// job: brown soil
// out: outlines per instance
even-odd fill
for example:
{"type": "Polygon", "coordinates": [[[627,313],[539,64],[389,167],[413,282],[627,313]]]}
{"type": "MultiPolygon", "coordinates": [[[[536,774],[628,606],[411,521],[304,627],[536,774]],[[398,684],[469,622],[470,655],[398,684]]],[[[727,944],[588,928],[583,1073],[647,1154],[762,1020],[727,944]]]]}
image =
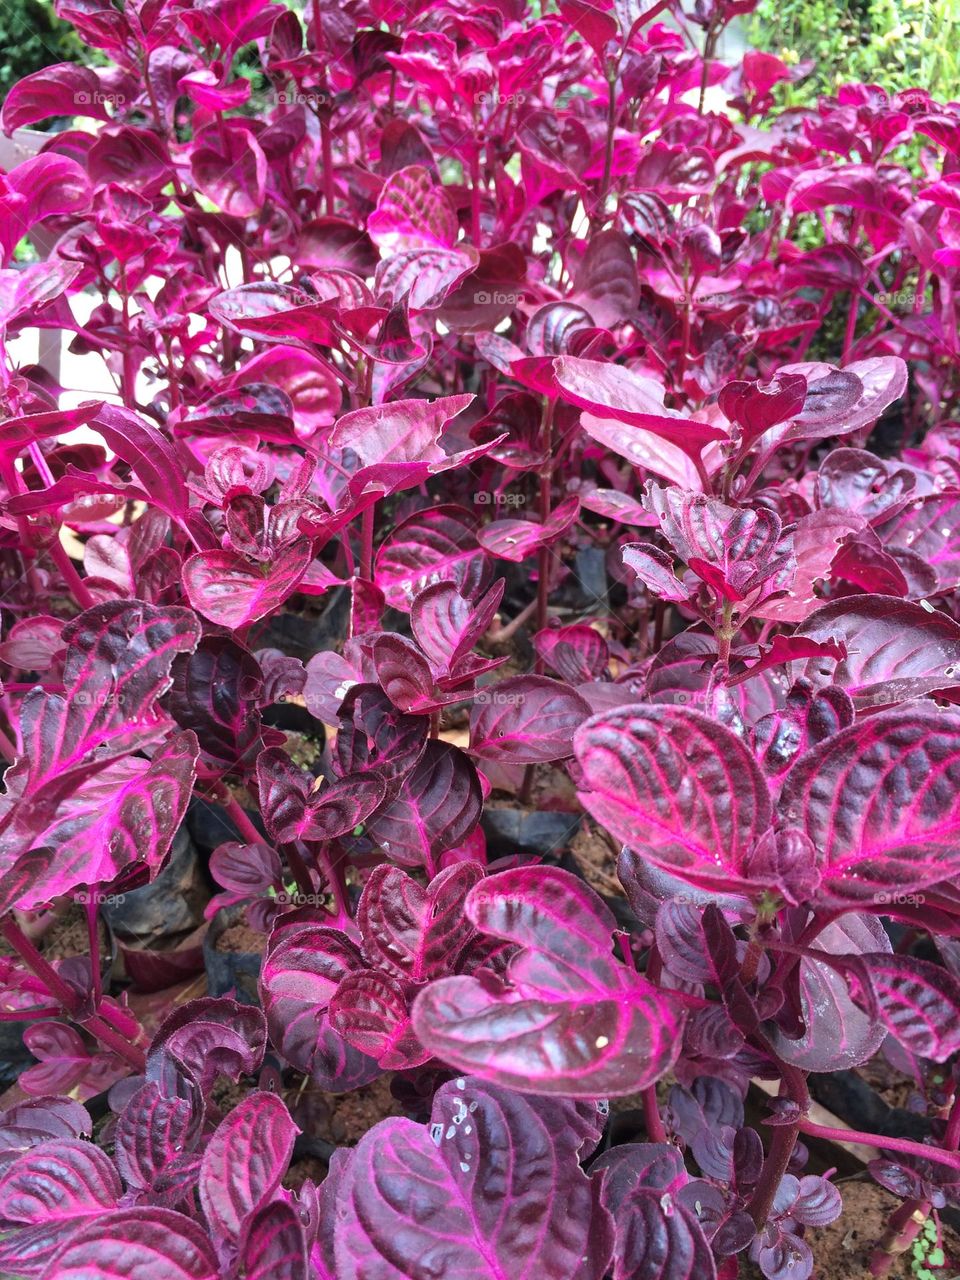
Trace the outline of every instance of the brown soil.
{"type": "Polygon", "coordinates": [[[214,949],[221,953],[264,954],[267,940],[264,934],[253,929],[248,923],[244,915],[239,920],[226,928],[219,936],[214,949]]]}
{"type": "Polygon", "coordinates": [[[602,895],[609,897],[624,897],[623,890],[616,872],[617,858],[609,842],[600,835],[589,819],[585,819],[571,844],[571,851],[581,869],[588,884],[602,895]]]}
{"type": "MultiPolygon", "coordinates": [[[[843,1213],[837,1221],[824,1228],[808,1231],[806,1238],[816,1259],[812,1280],[872,1280],[869,1265],[870,1253],[882,1237],[891,1214],[899,1205],[899,1201],[874,1183],[865,1181],[846,1181],[839,1186],[843,1200],[843,1213]]],[[[953,1278],[960,1269],[960,1237],[951,1229],[943,1227],[943,1245],[946,1255],[945,1266],[932,1271],[933,1275],[953,1278]]],[[[888,1274],[889,1280],[915,1280],[912,1253],[908,1250],[895,1261],[888,1274]]]]}
{"type": "Polygon", "coordinates": [[[290,1165],[282,1180],[282,1186],[289,1190],[298,1190],[306,1180],[312,1181],[318,1185],[323,1182],[327,1174],[327,1166],[322,1160],[309,1156],[303,1156],[290,1165]]]}
{"type": "MultiPolygon", "coordinates": [[[[88,954],[88,929],[85,908],[73,903],[61,916],[52,923],[48,931],[44,934],[41,944],[41,949],[45,957],[52,960],[59,960],[88,954]]],[[[99,924],[100,950],[102,957],[110,954],[109,939],[104,922],[100,919],[99,924]]]]}
{"type": "Polygon", "coordinates": [[[907,1109],[912,1095],[917,1092],[915,1082],[902,1074],[889,1064],[879,1052],[875,1057],[861,1067],[857,1068],[857,1072],[890,1107],[907,1109]]]}
{"type": "Polygon", "coordinates": [[[330,1108],[329,1133],[322,1136],[339,1145],[353,1145],[371,1128],[382,1119],[403,1114],[403,1108],[390,1092],[390,1076],[383,1076],[369,1085],[350,1093],[328,1097],[330,1108]]]}

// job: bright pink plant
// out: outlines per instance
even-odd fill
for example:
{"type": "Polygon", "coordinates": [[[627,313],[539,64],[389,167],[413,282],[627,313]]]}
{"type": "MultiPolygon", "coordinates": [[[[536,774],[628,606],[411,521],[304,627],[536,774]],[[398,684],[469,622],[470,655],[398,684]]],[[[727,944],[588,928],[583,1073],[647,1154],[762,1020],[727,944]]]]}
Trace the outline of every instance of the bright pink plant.
{"type": "Polygon", "coordinates": [[[813,111],[775,111],[776,85],[800,72],[757,50],[732,69],[715,60],[720,31],[751,2],[601,6],[569,0],[537,19],[523,3],[311,3],[305,16],[263,0],[62,3],[57,9],[110,64],[50,67],[21,81],[2,107],[6,132],[57,117],[84,118],[3,177],[2,338],[49,328],[104,362],[117,391],[84,403],[3,349],[0,472],[3,489],[0,861],[0,1020],[30,1023],[24,1094],[0,1120],[0,1271],[53,1280],[84,1276],[463,1280],[727,1280],[749,1256],[769,1280],[807,1280],[815,1265],[806,1233],[840,1215],[840,1194],[828,1177],[805,1175],[806,1139],[836,1136],[811,1120],[809,1078],[865,1064],[883,1047],[924,1096],[930,1140],[853,1133],[885,1153],[872,1172],[903,1201],[871,1264],[880,1276],[931,1210],[960,1205],[960,957],[960,457],[957,274],[960,264],[960,112],[925,95],[851,84],[813,111]],[[97,904],[157,878],[192,805],[214,804],[225,834],[209,860],[222,905],[242,904],[267,937],[257,1009],[214,996],[169,1009],[156,1031],[102,978],[97,904]],[[487,858],[484,813],[492,791],[520,810],[562,771],[618,854],[623,898],[606,902],[549,849],[487,858]],[[388,1074],[411,1115],[385,1119],[294,1193],[281,1182],[297,1149],[317,1151],[283,1103],[306,1081],[337,1094],[388,1074]],[[53,961],[35,941],[53,914],[86,903],[91,955],[53,961]],[[294,760],[276,710],[302,705],[326,744],[316,777],[294,760]],[[641,1094],[645,1142],[617,1143],[607,1100],[641,1094]],[[763,1136],[745,1123],[743,1099],[754,1078],[779,1082],[763,1136]],[[254,46],[268,85],[264,107],[233,67],[254,46]],[[56,243],[44,262],[14,262],[17,245],[38,226],[56,243]],[[315,641],[308,619],[318,599],[344,619],[334,640],[315,641]],[[217,1106],[223,1076],[249,1092],[232,1111],[217,1106]],[[469,709],[469,733],[446,732],[469,709]]]}

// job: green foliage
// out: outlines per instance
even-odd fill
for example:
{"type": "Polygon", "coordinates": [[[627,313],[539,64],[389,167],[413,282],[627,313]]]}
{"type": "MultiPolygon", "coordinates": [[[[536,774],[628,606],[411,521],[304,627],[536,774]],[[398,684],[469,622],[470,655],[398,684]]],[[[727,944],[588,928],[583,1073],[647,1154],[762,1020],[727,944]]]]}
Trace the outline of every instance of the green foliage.
{"type": "Polygon", "coordinates": [[[750,44],[777,53],[791,64],[813,58],[818,63],[812,75],[788,92],[792,103],[811,103],[821,94],[832,94],[841,83],[856,81],[879,84],[889,92],[918,87],[946,100],[954,98],[960,78],[960,0],[763,0],[745,26],[750,44]]]}
{"type": "Polygon", "coordinates": [[[912,1248],[911,1273],[918,1280],[938,1280],[934,1272],[944,1266],[946,1261],[945,1254],[938,1241],[938,1229],[933,1219],[928,1217],[912,1248]]]}
{"type": "Polygon", "coordinates": [[[0,100],[13,84],[23,77],[45,66],[62,61],[90,61],[90,53],[78,38],[72,27],[58,19],[49,0],[5,0],[0,6],[0,100]]]}

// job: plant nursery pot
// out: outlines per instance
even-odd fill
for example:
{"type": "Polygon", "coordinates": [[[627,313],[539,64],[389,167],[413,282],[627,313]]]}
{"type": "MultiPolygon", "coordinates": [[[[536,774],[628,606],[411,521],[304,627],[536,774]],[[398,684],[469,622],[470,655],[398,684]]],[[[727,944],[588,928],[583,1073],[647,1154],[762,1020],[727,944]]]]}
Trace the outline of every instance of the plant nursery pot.
{"type": "Polygon", "coordinates": [[[164,949],[164,940],[169,938],[174,946],[203,923],[204,909],[213,893],[199,857],[197,848],[185,826],[177,832],[167,865],[150,884],[116,895],[116,900],[104,903],[101,910],[114,936],[125,946],[135,946],[141,949],[164,949]]]}
{"type": "Polygon", "coordinates": [[[266,940],[264,936],[255,933],[246,923],[245,909],[241,903],[217,911],[210,923],[203,941],[203,955],[209,996],[233,995],[238,1002],[246,1004],[259,1004],[258,982],[266,940]],[[259,950],[255,948],[259,938],[259,950]]]}

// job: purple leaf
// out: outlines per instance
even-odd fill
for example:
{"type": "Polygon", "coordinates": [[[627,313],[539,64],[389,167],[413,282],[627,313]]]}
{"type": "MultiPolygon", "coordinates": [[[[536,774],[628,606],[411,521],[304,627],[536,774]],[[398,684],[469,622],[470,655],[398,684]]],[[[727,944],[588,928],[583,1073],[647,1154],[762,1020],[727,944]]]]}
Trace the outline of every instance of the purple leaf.
{"type": "Polygon", "coordinates": [[[550,1113],[538,1102],[472,1079],[447,1083],[436,1093],[429,1127],[404,1119],[386,1119],[364,1136],[342,1174],[337,1192],[336,1253],[337,1275],[344,1280],[424,1280],[432,1273],[481,1280],[539,1272],[562,1280],[601,1280],[610,1259],[610,1220],[597,1201],[597,1187],[580,1169],[578,1153],[585,1136],[583,1122],[571,1103],[551,1104],[550,1113]],[[413,1196],[420,1208],[414,1219],[405,1211],[413,1196]]]}
{"type": "Polygon", "coordinates": [[[92,1143],[75,1139],[60,1139],[41,1143],[19,1157],[0,1174],[0,1215],[13,1223],[40,1224],[54,1220],[60,1223],[70,1222],[114,1208],[122,1192],[120,1180],[109,1157],[92,1143]]]}
{"type": "Polygon", "coordinates": [[[602,679],[606,672],[609,660],[609,646],[598,630],[585,624],[576,624],[538,632],[534,638],[535,650],[561,678],[572,683],[579,683],[602,679]]]}
{"type": "Polygon", "coordinates": [[[452,582],[444,582],[428,588],[418,594],[411,610],[411,629],[419,647],[439,673],[453,674],[491,625],[503,595],[504,581],[499,581],[477,602],[462,594],[452,582]]]}
{"type": "Polygon", "coordinates": [[[878,708],[895,705],[960,683],[960,625],[946,614],[892,597],[866,595],[846,598],[827,604],[808,616],[801,628],[801,634],[817,641],[837,640],[844,644],[847,654],[837,662],[826,656],[807,661],[803,675],[819,684],[827,681],[846,690],[858,708],[878,708]]]}
{"type": "Polygon", "coordinates": [[[500,988],[471,977],[449,977],[432,983],[414,1002],[413,1023],[419,1039],[445,1062],[500,1084],[523,1091],[572,1097],[614,1096],[629,1093],[653,1082],[667,1070],[677,1051],[682,1018],[668,997],[614,959],[611,953],[612,914],[594,893],[568,873],[548,867],[506,871],[482,881],[471,890],[466,900],[467,917],[484,933],[518,944],[522,950],[508,963],[508,986],[500,988]]]}
{"type": "Polygon", "coordinates": [[[386,787],[382,778],[372,774],[341,778],[324,789],[311,791],[312,779],[301,770],[281,748],[272,748],[259,755],[257,766],[261,810],[267,830],[276,841],[285,843],[299,839],[310,841],[326,841],[351,831],[371,814],[384,799],[386,787]]]}
{"type": "Polygon", "coordinates": [[[454,746],[438,740],[430,740],[416,765],[404,779],[398,790],[368,819],[366,832],[394,862],[407,866],[422,866],[432,871],[444,851],[462,844],[479,821],[482,807],[482,792],[476,769],[468,756],[454,746]]]}
{"type": "Polygon", "coordinates": [[[938,965],[906,955],[882,953],[863,954],[851,970],[860,989],[853,994],[871,1018],[878,1017],[884,1028],[913,1054],[939,1063],[946,1062],[960,1047],[960,982],[938,965]]]}
{"type": "Polygon", "coordinates": [[[643,428],[679,448],[690,457],[697,457],[707,442],[726,438],[721,428],[688,419],[664,406],[662,386],[619,365],[561,356],[553,361],[557,382],[565,399],[599,417],[643,428]]]}
{"type": "Polygon", "coordinates": [[[273,1044],[291,1064],[326,1087],[344,1091],[369,1082],[380,1073],[374,1061],[348,1046],[329,1024],[325,1012],[342,978],[365,967],[358,948],[343,934],[331,928],[305,926],[284,935],[269,951],[261,975],[261,996],[273,1044]]]}
{"type": "Polygon", "coordinates": [[[100,81],[96,73],[88,67],[71,63],[61,63],[41,69],[23,78],[8,91],[3,105],[2,118],[4,132],[9,136],[16,130],[53,116],[83,116],[106,121],[110,118],[106,110],[100,81]]]}
{"type": "Polygon", "coordinates": [[[278,1200],[267,1204],[250,1215],[245,1225],[239,1251],[239,1265],[246,1280],[308,1280],[307,1245],[301,1216],[291,1204],[278,1200]]]}
{"type": "Polygon", "coordinates": [[[363,936],[363,951],[369,960],[400,979],[420,983],[442,976],[452,971],[460,953],[474,935],[473,925],[461,912],[468,891],[481,879],[482,869],[475,863],[462,863],[441,871],[424,890],[410,875],[397,868],[383,865],[373,869],[358,905],[357,922],[363,936]]]}
{"type": "MultiPolygon", "coordinates": [[[[789,1034],[777,1026],[769,1027],[771,1042],[780,1057],[800,1069],[824,1072],[848,1069],[867,1061],[875,1054],[886,1034],[886,1028],[879,1019],[857,1007],[841,974],[832,966],[807,957],[800,962],[800,1011],[804,1027],[799,1035],[789,1034]]],[[[891,950],[882,926],[877,918],[850,912],[830,924],[818,935],[815,946],[817,950],[842,956],[851,953],[859,955],[891,950]]]]}
{"type": "Polygon", "coordinates": [[[476,519],[471,513],[457,506],[443,505],[416,513],[399,524],[381,546],[376,557],[376,582],[392,607],[408,611],[417,595],[428,587],[444,582],[452,582],[463,595],[473,599],[489,582],[487,555],[476,543],[476,519]]]}
{"type": "Polygon", "coordinates": [[[587,811],[616,836],[653,862],[697,886],[721,892],[743,892],[752,886],[744,865],[745,856],[770,824],[771,807],[767,784],[753,756],[730,730],[700,713],[672,706],[631,706],[595,715],[577,731],[573,747],[583,773],[584,787],[579,796],[587,811]]]}
{"type": "Polygon", "coordinates": [[[821,861],[822,884],[820,898],[841,906],[879,904],[892,894],[909,892],[954,876],[960,866],[960,716],[934,710],[907,709],[883,712],[845,728],[803,755],[786,778],[779,808],[786,822],[806,830],[821,861]]]}
{"type": "Polygon", "coordinates": [[[208,1225],[216,1239],[236,1240],[247,1216],[261,1205],[276,1190],[287,1167],[297,1130],[283,1102],[275,1094],[259,1091],[246,1096],[222,1121],[204,1149],[198,1187],[200,1200],[208,1225]]]}
{"type": "Polygon", "coordinates": [[[183,1148],[193,1128],[193,1111],[189,1102],[182,1098],[164,1097],[155,1083],[145,1083],[127,1103],[117,1122],[115,1148],[117,1166],[129,1188],[149,1189],[167,1166],[183,1148]]]}
{"type": "Polygon", "coordinates": [[[518,676],[488,686],[476,695],[471,721],[471,753],[481,759],[514,763],[547,762],[564,758],[572,754],[573,733],[590,714],[590,707],[584,698],[559,682],[542,676],[518,676]]]}
{"type": "Polygon", "coordinates": [[[372,970],[347,975],[343,978],[330,1002],[329,1019],[331,1027],[356,1049],[376,1061],[382,1070],[414,1069],[430,1059],[430,1051],[423,1048],[412,1029],[409,1012],[407,994],[402,984],[390,975],[372,970]]]}
{"type": "Polygon", "coordinates": [[[186,560],[183,567],[184,586],[191,605],[205,617],[221,626],[239,629],[278,610],[301,582],[313,558],[312,544],[307,538],[279,549],[268,563],[257,564],[232,550],[210,550],[197,552],[186,560]]]}
{"type": "Polygon", "coordinates": [[[158,1207],[139,1207],[120,1210],[99,1217],[71,1235],[67,1243],[55,1256],[44,1276],[44,1280],[86,1280],[93,1275],[114,1277],[118,1280],[216,1280],[220,1273],[206,1233],[191,1219],[182,1214],[158,1207]]]}

